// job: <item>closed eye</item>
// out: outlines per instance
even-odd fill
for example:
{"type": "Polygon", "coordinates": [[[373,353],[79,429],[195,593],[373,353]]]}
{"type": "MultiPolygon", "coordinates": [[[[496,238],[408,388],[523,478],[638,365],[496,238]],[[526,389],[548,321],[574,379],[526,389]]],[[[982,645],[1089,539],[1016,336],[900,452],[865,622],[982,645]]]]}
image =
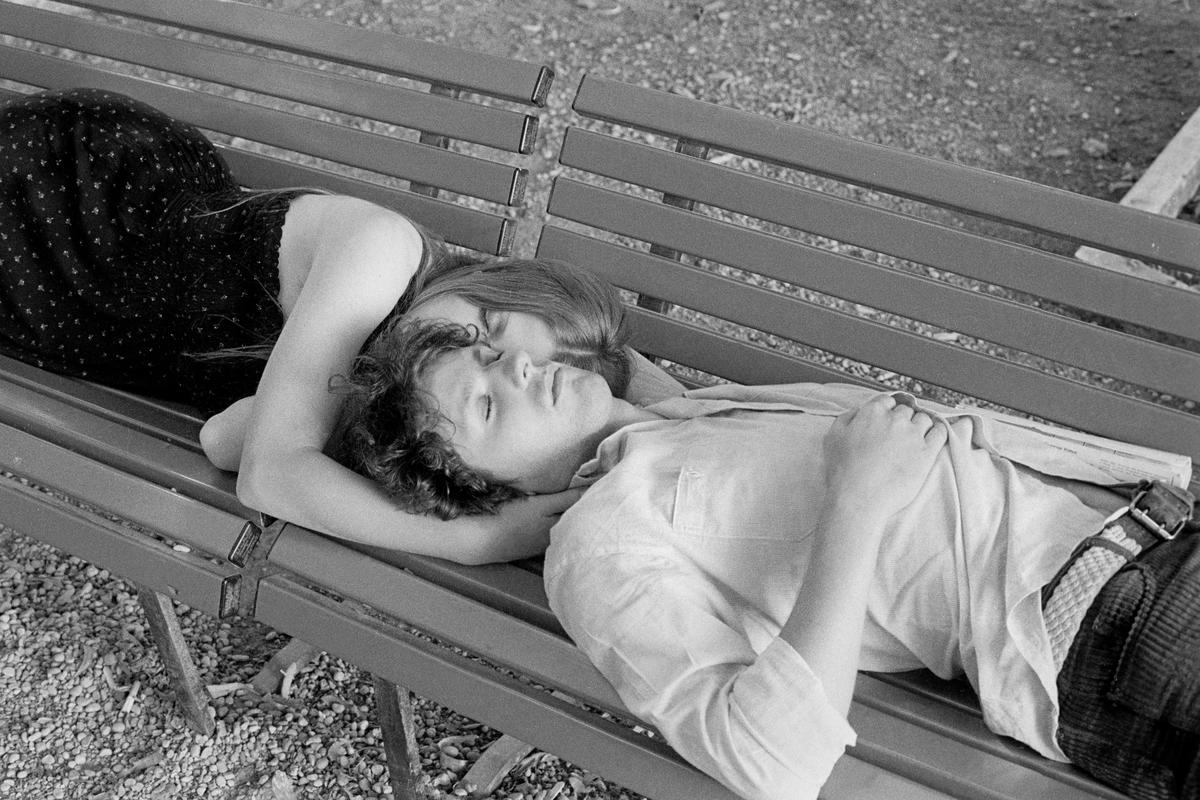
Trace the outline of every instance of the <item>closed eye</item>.
{"type": "Polygon", "coordinates": [[[475,353],[478,363],[484,366],[490,365],[501,358],[503,354],[488,343],[484,342],[476,345],[475,349],[475,353]]]}
{"type": "Polygon", "coordinates": [[[507,315],[493,310],[489,310],[484,313],[484,323],[489,341],[494,342],[498,340],[504,333],[507,321],[507,315]]]}
{"type": "MultiPolygon", "coordinates": [[[[487,344],[479,343],[473,349],[476,361],[484,368],[495,363],[502,357],[501,353],[487,344]]],[[[486,423],[491,419],[494,411],[494,396],[490,393],[486,393],[480,396],[480,405],[483,419],[486,423]]]]}

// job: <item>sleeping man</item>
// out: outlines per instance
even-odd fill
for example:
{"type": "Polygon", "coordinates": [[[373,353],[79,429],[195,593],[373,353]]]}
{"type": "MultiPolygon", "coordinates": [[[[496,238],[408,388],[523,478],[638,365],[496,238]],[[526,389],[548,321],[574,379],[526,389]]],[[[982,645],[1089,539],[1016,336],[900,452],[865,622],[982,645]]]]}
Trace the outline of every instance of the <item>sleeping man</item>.
{"type": "Polygon", "coordinates": [[[927,668],[945,679],[964,674],[976,691],[988,726],[1056,760],[1069,760],[1137,797],[1192,797],[1197,787],[1197,737],[1163,748],[1163,726],[1178,726],[1183,704],[1194,730],[1200,712],[1196,626],[1200,564],[1195,535],[1150,548],[1130,568],[1157,570],[1163,589],[1150,605],[1155,639],[1177,618],[1155,606],[1182,602],[1169,586],[1192,586],[1182,630],[1165,639],[1187,641],[1166,658],[1174,700],[1152,711],[1140,700],[1163,672],[1152,666],[1129,679],[1134,695],[1126,707],[1092,695],[1088,669],[1113,670],[1107,654],[1140,644],[1096,642],[1082,616],[1121,600],[1122,578],[1103,580],[1083,599],[1064,600],[1056,577],[1082,541],[1103,531],[1102,555],[1121,549],[1124,522],[1105,519],[1129,501],[1105,487],[1131,478],[1045,443],[1039,433],[979,414],[916,401],[911,396],[840,385],[716,386],[640,407],[613,397],[603,379],[583,369],[492,350],[461,327],[428,324],[394,329],[408,366],[385,402],[406,406],[403,430],[370,430],[370,410],[359,408],[349,436],[377,445],[378,457],[425,476],[392,488],[398,500],[413,508],[430,508],[429,497],[462,499],[461,508],[478,511],[512,493],[556,492],[571,484],[589,486],[553,529],[544,569],[548,598],[565,629],[616,689],[631,711],[657,728],[678,752],[744,798],[815,798],[838,757],[856,738],[846,719],[857,670],[894,671],[927,668]]]}

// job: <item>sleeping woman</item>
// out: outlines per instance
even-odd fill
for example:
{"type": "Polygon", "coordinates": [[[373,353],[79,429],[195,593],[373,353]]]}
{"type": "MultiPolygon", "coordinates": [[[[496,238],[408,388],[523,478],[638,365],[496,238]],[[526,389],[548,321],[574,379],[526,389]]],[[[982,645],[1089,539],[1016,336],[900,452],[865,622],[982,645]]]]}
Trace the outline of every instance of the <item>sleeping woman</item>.
{"type": "MultiPolygon", "coordinates": [[[[380,326],[402,314],[469,325],[500,351],[510,347],[567,360],[591,353],[581,364],[602,371],[605,355],[626,346],[619,303],[611,291],[581,291],[597,281],[562,264],[516,260],[468,264],[402,214],[362,200],[310,190],[250,191],[240,187],[216,149],[199,131],[127,96],[80,89],[21,97],[0,105],[0,353],[48,370],[191,405],[210,417],[200,436],[207,456],[220,467],[238,471],[237,496],[261,512],[350,540],[472,563],[512,559],[542,551],[551,522],[579,496],[575,490],[505,503],[496,516],[441,521],[400,511],[375,482],[346,468],[326,452],[343,403],[336,383],[380,326]],[[601,321],[602,340],[580,341],[580,315],[601,321]]],[[[629,372],[610,373],[614,392],[625,393],[629,372]]]]}

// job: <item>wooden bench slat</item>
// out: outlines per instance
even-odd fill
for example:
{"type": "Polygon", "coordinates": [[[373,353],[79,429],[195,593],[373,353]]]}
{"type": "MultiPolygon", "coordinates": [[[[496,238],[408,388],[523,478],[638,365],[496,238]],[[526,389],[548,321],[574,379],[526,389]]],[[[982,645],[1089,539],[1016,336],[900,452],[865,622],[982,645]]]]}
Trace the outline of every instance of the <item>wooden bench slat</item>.
{"type": "MultiPolygon", "coordinates": [[[[1101,786],[1071,765],[1046,759],[1014,740],[998,737],[988,730],[977,707],[963,708],[943,701],[931,704],[920,694],[887,678],[893,677],[862,673],[856,686],[855,697],[858,707],[883,711],[889,719],[898,719],[912,723],[924,732],[937,733],[945,740],[967,742],[975,753],[1003,760],[1020,767],[1020,773],[995,768],[996,760],[990,764],[977,764],[968,772],[966,762],[959,761],[961,775],[971,774],[976,779],[995,781],[989,787],[996,797],[1053,797],[1102,798],[1106,800],[1124,800],[1125,796],[1114,790],[1101,786]],[[1048,778],[1054,788],[1047,794],[1048,778]],[[1022,784],[1028,789],[1023,792],[1018,784],[1022,784]]],[[[955,761],[947,759],[946,764],[953,765],[955,761]]],[[[937,681],[943,685],[955,682],[937,681]]]]}
{"type": "MultiPolygon", "coordinates": [[[[548,609],[541,573],[520,563],[468,566],[441,559],[416,555],[400,551],[347,543],[351,547],[369,555],[379,561],[404,570],[463,596],[482,603],[544,630],[563,634],[556,616],[548,609]]],[[[289,525],[284,531],[281,538],[288,539],[292,534],[289,525]]]]}
{"type": "Polygon", "coordinates": [[[1121,800],[1119,793],[1097,793],[1094,784],[1063,765],[1049,762],[1014,742],[1003,740],[990,733],[979,721],[947,707],[927,703],[928,715],[912,714],[911,697],[902,691],[873,681],[870,677],[860,677],[848,719],[858,734],[860,743],[847,752],[961,800],[1000,800],[1011,797],[1086,800],[1121,800]],[[920,761],[910,758],[913,751],[922,754],[920,761]]]}
{"type": "Polygon", "coordinates": [[[491,255],[507,255],[511,249],[514,233],[512,221],[503,216],[420,194],[390,188],[314,167],[307,166],[236,148],[220,146],[220,150],[236,178],[245,185],[263,188],[310,187],[360,197],[400,212],[444,238],[447,242],[491,255]]]}
{"type": "Polygon", "coordinates": [[[7,478],[0,478],[0,506],[4,511],[4,524],[17,532],[27,532],[35,538],[129,580],[148,587],[215,617],[227,616],[234,607],[240,578],[232,567],[214,564],[208,557],[193,553],[183,553],[158,540],[87,513],[68,503],[7,478]]]}
{"type": "Polygon", "coordinates": [[[861,800],[865,798],[887,798],[891,800],[961,800],[891,771],[885,771],[847,754],[835,764],[830,776],[821,789],[820,800],[861,800]]]}
{"type": "MultiPolygon", "coordinates": [[[[667,205],[644,200],[559,177],[548,210],[552,214],[626,236],[648,239],[655,244],[949,329],[1064,363],[1186,398],[1200,399],[1200,354],[1107,329],[1000,298],[877,265],[702,216],[667,205]]],[[[641,293],[690,305],[679,297],[692,298],[725,291],[720,281],[707,286],[699,277],[685,290],[657,290],[630,283],[620,284],[641,293]]],[[[650,280],[657,269],[654,259],[643,257],[640,264],[628,270],[650,280]]],[[[1194,322],[1200,324],[1200,293],[1189,293],[1194,322]]],[[[638,257],[626,250],[626,259],[638,257]]]]}
{"type": "Polygon", "coordinates": [[[272,627],[319,646],[379,676],[387,678],[427,698],[440,702],[577,764],[595,770],[629,788],[665,800],[691,800],[697,798],[736,800],[733,794],[686,764],[659,740],[651,740],[564,702],[467,659],[449,659],[436,652],[437,646],[363,614],[356,615],[338,603],[279,574],[261,581],[255,618],[272,627]]]}
{"type": "Polygon", "coordinates": [[[0,423],[6,424],[163,487],[171,489],[248,520],[256,518],[255,512],[240,504],[236,498],[233,475],[219,470],[198,453],[180,448],[136,429],[130,428],[21,386],[0,379],[0,423]]]}
{"type": "MultiPolygon", "coordinates": [[[[1084,780],[1062,769],[1048,770],[1034,760],[1045,760],[1018,750],[1015,743],[1003,742],[983,729],[977,737],[964,738],[959,724],[937,725],[928,717],[913,717],[895,713],[902,705],[902,696],[877,706],[856,701],[851,708],[848,720],[858,733],[860,743],[847,752],[960,800],[1003,800],[1010,797],[1086,800],[1120,800],[1121,796],[1114,792],[1097,791],[1094,782],[1084,780]],[[913,752],[922,754],[919,760],[910,757],[913,752]]],[[[871,694],[869,685],[862,694],[871,694]]]]}
{"type": "Polygon", "coordinates": [[[129,94],[177,118],[206,129],[237,136],[354,167],[404,179],[506,205],[520,203],[525,177],[523,170],[431,146],[348,128],[287,112],[158,83],[138,77],[124,75],[5,46],[0,51],[7,75],[30,85],[46,88],[93,87],[129,94]]]}
{"type": "Polygon", "coordinates": [[[1086,426],[1089,431],[1121,440],[1134,441],[1176,452],[1200,454],[1200,418],[1095,387],[1082,384],[1010,361],[944,343],[880,323],[700,271],[660,259],[659,270],[622,270],[628,265],[614,245],[606,258],[591,259],[575,248],[576,261],[620,286],[629,286],[700,311],[941,386],[1066,425],[1086,426]]]}
{"type": "Polygon", "coordinates": [[[536,118],[525,114],[331,73],[179,39],[157,36],[60,13],[56,13],[3,2],[0,6],[0,27],[6,34],[286,99],[519,153],[529,153],[536,133],[536,118]]]}
{"type": "Polygon", "coordinates": [[[17,384],[90,413],[136,429],[177,446],[199,453],[198,433],[201,419],[167,404],[99,385],[48,372],[0,354],[0,372],[3,376],[2,380],[17,384]]]}
{"type": "MultiPolygon", "coordinates": [[[[1170,286],[1153,284],[1074,259],[987,237],[885,209],[858,203],[790,184],[750,174],[685,155],[572,127],[566,134],[560,160],[564,165],[792,228],[1013,289],[1064,304],[1083,307],[1092,312],[1190,338],[1200,339],[1200,298],[1197,293],[1170,286]]],[[[674,234],[672,225],[645,225],[674,234]]],[[[944,307],[960,311],[956,301],[944,307]]],[[[1196,246],[1200,249],[1200,228],[1196,246]]]]}
{"type": "MultiPolygon", "coordinates": [[[[547,630],[511,616],[499,610],[407,572],[350,547],[297,526],[289,526],[272,547],[269,564],[317,584],[337,587],[340,595],[354,599],[450,643],[467,647],[474,653],[495,662],[516,667],[537,681],[563,688],[582,701],[617,713],[624,707],[609,684],[554,623],[554,630],[547,630]],[[411,603],[413,597],[425,598],[420,604],[411,603]]],[[[543,594],[539,604],[547,607],[543,594]]]]}
{"type": "Polygon", "coordinates": [[[1200,236],[1194,225],[997,173],[914,154],[759,115],[588,75],[582,80],[573,107],[580,114],[616,124],[629,125],[666,136],[699,139],[722,150],[840,180],[1061,237],[1136,258],[1145,258],[1200,274],[1200,236]]]}
{"type": "Polygon", "coordinates": [[[901,687],[909,698],[923,697],[936,700],[942,705],[946,705],[973,716],[982,719],[982,714],[976,695],[964,677],[951,680],[940,679],[927,670],[920,669],[894,673],[881,673],[875,672],[863,673],[870,675],[875,681],[901,687]]]}
{"type": "Polygon", "coordinates": [[[666,317],[631,306],[627,309],[633,328],[633,346],[637,349],[672,362],[732,381],[749,385],[760,384],[806,382],[827,382],[873,385],[866,379],[841,370],[733,339],[697,325],[666,317]]]}
{"type": "Polygon", "coordinates": [[[100,11],[107,11],[290,51],[330,61],[366,68],[433,83],[453,85],[478,93],[539,107],[544,105],[554,73],[545,66],[364,29],[267,10],[235,2],[206,2],[199,0],[70,0],[72,4],[100,11]]]}
{"type": "Polygon", "coordinates": [[[35,483],[63,493],[73,498],[161,534],[165,537],[224,559],[232,550],[248,519],[201,502],[175,491],[131,476],[127,473],[5,424],[0,424],[0,468],[22,475],[35,483]]]}

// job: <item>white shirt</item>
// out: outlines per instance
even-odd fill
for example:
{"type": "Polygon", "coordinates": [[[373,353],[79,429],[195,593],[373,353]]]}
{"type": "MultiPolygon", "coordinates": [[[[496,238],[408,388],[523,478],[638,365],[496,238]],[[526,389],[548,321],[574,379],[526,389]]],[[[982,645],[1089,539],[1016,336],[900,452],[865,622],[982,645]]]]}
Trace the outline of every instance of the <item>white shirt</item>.
{"type": "MultiPolygon", "coordinates": [[[[800,655],[778,634],[793,608],[805,570],[823,488],[822,439],[835,416],[877,394],[851,386],[805,384],[786,387],[711,387],[648,407],[668,419],[634,424],[606,439],[576,481],[593,484],[553,529],[544,568],[548,601],[567,631],[614,687],[631,711],[656,727],[682,756],[745,798],[814,798],[854,733],[800,655]]],[[[916,499],[885,534],[870,595],[860,668],[895,672],[924,666],[943,678],[965,674],[979,695],[985,720],[994,731],[1020,739],[1050,758],[1066,760],[1054,740],[1057,716],[1056,678],[1038,595],[1079,540],[1098,531],[1107,511],[1120,505],[1113,495],[1034,471],[1109,484],[1124,479],[1070,454],[1029,446],[1028,434],[997,429],[997,421],[922,402],[950,431],[948,443],[916,499]],[[1005,441],[1025,462],[1020,465],[997,454],[992,440],[1005,441]]]]}

